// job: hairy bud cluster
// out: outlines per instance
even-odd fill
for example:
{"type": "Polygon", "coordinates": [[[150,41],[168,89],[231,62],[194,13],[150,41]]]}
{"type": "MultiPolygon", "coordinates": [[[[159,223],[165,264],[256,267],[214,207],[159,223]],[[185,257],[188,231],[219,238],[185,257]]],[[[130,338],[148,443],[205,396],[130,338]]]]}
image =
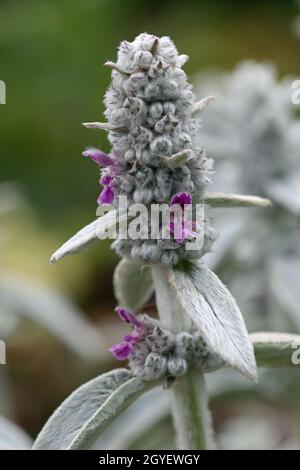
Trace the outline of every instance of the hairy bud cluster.
{"type": "Polygon", "coordinates": [[[145,336],[144,341],[137,343],[129,363],[131,369],[134,374],[146,381],[150,381],[165,377],[170,382],[177,377],[183,375],[191,364],[195,365],[200,368],[206,370],[212,369],[218,365],[219,361],[208,351],[207,346],[202,337],[197,333],[192,334],[185,332],[181,332],[176,336],[156,325],[149,335],[145,336]]]}
{"type": "Polygon", "coordinates": [[[121,319],[131,324],[133,328],[131,335],[125,335],[122,342],[111,347],[110,350],[115,357],[119,360],[129,360],[129,365],[134,375],[146,381],[152,381],[161,378],[166,378],[168,382],[172,383],[175,378],[184,374],[190,365],[194,365],[206,371],[212,370],[220,366],[220,361],[208,348],[202,336],[196,331],[192,333],[182,332],[176,335],[163,328],[159,321],[152,318],[144,314],[137,316],[120,306],[117,311],[121,319]]]}

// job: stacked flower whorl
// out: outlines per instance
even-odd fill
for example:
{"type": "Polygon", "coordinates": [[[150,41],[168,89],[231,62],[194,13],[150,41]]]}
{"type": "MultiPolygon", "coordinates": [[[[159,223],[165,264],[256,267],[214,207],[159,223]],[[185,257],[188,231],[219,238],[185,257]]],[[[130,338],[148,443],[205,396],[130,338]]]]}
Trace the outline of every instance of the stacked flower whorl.
{"type": "MultiPolygon", "coordinates": [[[[170,203],[171,198],[177,193],[186,192],[192,195],[193,203],[200,200],[212,170],[212,160],[207,158],[199,140],[200,121],[193,116],[197,113],[195,97],[182,67],[189,57],[185,55],[179,55],[173,42],[167,37],[158,38],[143,32],[131,43],[124,40],[120,45],[117,63],[107,62],[108,66],[112,68],[112,82],[105,96],[106,116],[108,123],[98,127],[107,130],[115,163],[104,170],[101,183],[109,183],[108,191],[113,191],[114,197],[113,201],[116,206],[118,196],[127,195],[128,204],[139,203],[149,206],[154,203],[170,203]]],[[[175,264],[182,258],[195,254],[184,249],[184,244],[179,244],[173,240],[117,240],[113,246],[119,254],[145,260],[157,260],[167,264],[175,264]]],[[[207,227],[204,246],[198,256],[209,250],[215,235],[211,228],[207,227]]]]}

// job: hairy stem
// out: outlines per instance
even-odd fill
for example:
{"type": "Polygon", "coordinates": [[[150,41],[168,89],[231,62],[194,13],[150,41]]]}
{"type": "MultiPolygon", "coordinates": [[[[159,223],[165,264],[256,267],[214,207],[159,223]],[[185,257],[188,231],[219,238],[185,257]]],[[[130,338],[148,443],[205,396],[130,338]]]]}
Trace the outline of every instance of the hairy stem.
{"type": "Polygon", "coordinates": [[[214,448],[212,434],[211,419],[209,410],[204,378],[199,369],[190,369],[185,375],[177,379],[170,390],[172,398],[172,409],[174,425],[177,433],[177,441],[179,449],[194,450],[201,450],[214,448]]]}
{"type": "MultiPolygon", "coordinates": [[[[172,411],[174,424],[177,435],[178,446],[182,449],[191,450],[200,450],[212,448],[214,447],[213,443],[210,413],[208,407],[208,402],[203,374],[200,369],[190,368],[186,374],[178,378],[169,390],[172,400],[172,411]]],[[[189,331],[191,324],[189,319],[179,306],[175,304],[169,294],[168,283],[168,269],[158,265],[152,266],[152,275],[154,283],[156,295],[157,307],[160,318],[164,325],[171,331],[175,333],[182,331],[189,331]]]]}

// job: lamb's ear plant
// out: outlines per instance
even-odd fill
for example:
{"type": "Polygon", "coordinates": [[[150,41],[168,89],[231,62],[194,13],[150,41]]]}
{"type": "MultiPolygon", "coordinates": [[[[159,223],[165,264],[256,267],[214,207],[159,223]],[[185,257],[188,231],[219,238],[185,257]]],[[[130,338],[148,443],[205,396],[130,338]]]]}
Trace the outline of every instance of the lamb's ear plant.
{"type": "MultiPolygon", "coordinates": [[[[198,251],[187,249],[191,239],[198,237],[198,227],[182,218],[179,232],[174,229],[175,217],[169,225],[170,239],[140,239],[118,237],[112,246],[122,258],[114,276],[115,293],[120,306],[116,310],[120,319],[128,324],[131,330],[121,342],[110,347],[112,353],[119,361],[128,361],[128,365],[102,375],[83,385],[69,396],[48,420],[35,442],[33,449],[89,449],[107,427],[122,411],[142,394],[154,387],[162,387],[164,393],[170,393],[178,447],[184,449],[207,449],[215,447],[205,385],[204,373],[223,367],[232,367],[252,380],[257,381],[257,368],[254,348],[235,300],[220,280],[202,261],[202,257],[210,251],[216,236],[207,219],[203,225],[203,245],[198,251]],[[139,312],[155,291],[158,319],[139,312]]],[[[112,70],[112,82],[105,97],[107,123],[85,123],[86,127],[107,131],[112,150],[110,156],[97,149],[88,149],[83,153],[103,168],[100,182],[104,187],[98,199],[100,205],[113,205],[107,213],[83,229],[56,251],[51,259],[53,263],[99,238],[116,225],[117,215],[124,216],[119,210],[119,196],[126,196],[129,209],[135,203],[143,204],[150,214],[152,204],[178,205],[185,208],[195,203],[208,203],[211,207],[267,206],[271,203],[264,199],[244,196],[220,194],[206,194],[206,187],[210,180],[212,165],[201,145],[198,114],[203,110],[211,98],[197,102],[182,67],[188,57],[179,55],[172,41],[167,37],[160,38],[142,33],[132,43],[125,41],[120,44],[117,63],[106,62],[112,70]]],[[[287,350],[276,340],[259,336],[259,357],[272,366],[272,356],[277,365],[282,350],[287,350]]]]}

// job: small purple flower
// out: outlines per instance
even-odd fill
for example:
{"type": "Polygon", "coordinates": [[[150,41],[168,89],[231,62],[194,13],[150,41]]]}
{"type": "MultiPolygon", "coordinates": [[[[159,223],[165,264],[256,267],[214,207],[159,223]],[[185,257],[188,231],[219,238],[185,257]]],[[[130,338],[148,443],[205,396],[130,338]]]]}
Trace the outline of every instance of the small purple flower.
{"type": "Polygon", "coordinates": [[[113,166],[114,164],[114,159],[110,156],[98,149],[94,148],[92,148],[85,150],[82,154],[83,156],[91,158],[94,161],[100,166],[104,167],[113,166]]]}
{"type": "Polygon", "coordinates": [[[143,325],[142,321],[139,320],[136,315],[135,315],[124,307],[117,307],[116,310],[121,320],[125,322],[129,323],[134,326],[138,328],[142,327],[143,325]]]}
{"type": "Polygon", "coordinates": [[[185,240],[187,238],[195,238],[197,234],[194,229],[195,227],[195,222],[191,221],[187,219],[181,219],[180,217],[180,220],[175,218],[170,222],[169,227],[170,232],[174,234],[174,237],[177,242],[177,243],[182,244],[185,240]]]}
{"type": "Polygon", "coordinates": [[[141,338],[141,334],[138,332],[133,332],[133,333],[129,335],[126,335],[122,338],[127,342],[133,344],[137,343],[141,338]]]}
{"type": "Polygon", "coordinates": [[[113,189],[113,186],[115,182],[115,173],[114,168],[110,167],[107,173],[106,173],[100,178],[100,182],[104,187],[104,188],[101,192],[97,200],[98,204],[112,204],[114,200],[115,196],[115,193],[113,189]]]}
{"type": "Polygon", "coordinates": [[[188,205],[192,203],[192,198],[191,194],[186,192],[181,192],[183,193],[178,193],[173,196],[171,202],[170,206],[177,204],[178,204],[183,207],[185,206],[183,205],[188,205]]]}
{"type": "Polygon", "coordinates": [[[184,211],[192,202],[192,194],[185,192],[175,194],[172,198],[170,206],[179,205],[183,209],[180,211],[175,211],[175,213],[172,213],[170,223],[168,229],[173,234],[175,239],[177,243],[182,244],[186,238],[195,238],[197,234],[195,231],[195,222],[189,219],[184,211]]]}
{"type": "Polygon", "coordinates": [[[109,174],[108,173],[104,174],[100,179],[100,183],[104,186],[108,186],[111,185],[113,181],[113,177],[109,174]]]}
{"type": "Polygon", "coordinates": [[[110,204],[112,204],[114,200],[115,195],[113,190],[110,186],[106,186],[101,192],[97,200],[97,203],[101,205],[110,204]]]}
{"type": "Polygon", "coordinates": [[[133,345],[131,343],[124,341],[124,342],[113,345],[109,350],[117,360],[125,360],[129,358],[131,354],[133,349],[133,345]]]}
{"type": "Polygon", "coordinates": [[[94,161],[100,166],[106,168],[108,172],[101,177],[100,182],[104,187],[99,196],[97,200],[97,204],[112,204],[115,197],[115,193],[113,189],[113,185],[115,181],[115,168],[116,161],[115,156],[108,155],[100,150],[95,148],[91,148],[86,150],[82,153],[83,156],[91,158],[94,161]]]}
{"type": "Polygon", "coordinates": [[[130,358],[131,355],[134,349],[135,344],[143,338],[144,334],[144,325],[142,321],[138,319],[138,317],[128,310],[123,307],[118,307],[116,310],[121,320],[131,324],[133,328],[131,334],[123,336],[123,341],[112,346],[109,350],[114,356],[117,360],[124,360],[130,358]]]}

